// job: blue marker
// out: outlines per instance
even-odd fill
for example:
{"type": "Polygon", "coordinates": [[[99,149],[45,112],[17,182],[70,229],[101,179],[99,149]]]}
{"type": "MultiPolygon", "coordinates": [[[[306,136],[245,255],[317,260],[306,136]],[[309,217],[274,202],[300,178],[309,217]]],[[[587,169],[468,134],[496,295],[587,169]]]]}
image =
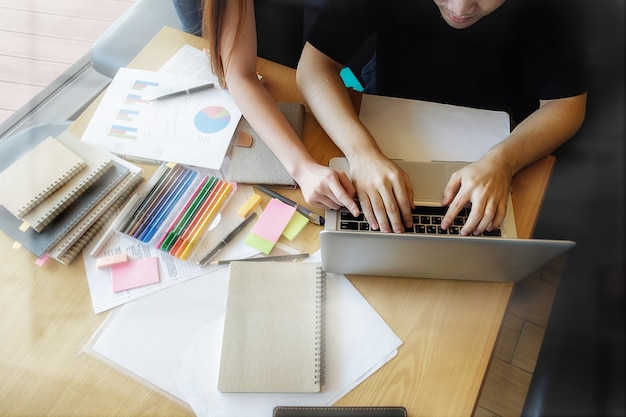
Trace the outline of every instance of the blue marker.
{"type": "Polygon", "coordinates": [[[196,171],[189,170],[175,187],[173,191],[165,200],[161,205],[149,223],[144,232],[139,238],[142,242],[149,242],[158,230],[162,223],[175,205],[194,179],[196,175],[196,171]]]}

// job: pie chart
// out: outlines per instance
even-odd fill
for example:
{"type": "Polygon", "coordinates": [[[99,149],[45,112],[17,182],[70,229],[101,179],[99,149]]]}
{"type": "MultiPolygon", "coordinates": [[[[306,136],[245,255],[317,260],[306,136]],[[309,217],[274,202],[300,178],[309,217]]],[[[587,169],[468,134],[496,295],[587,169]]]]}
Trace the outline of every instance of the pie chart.
{"type": "Polygon", "coordinates": [[[229,112],[226,108],[219,106],[210,106],[204,108],[197,112],[194,118],[194,125],[200,132],[208,134],[216,133],[227,127],[231,119],[231,116],[229,112]]]}

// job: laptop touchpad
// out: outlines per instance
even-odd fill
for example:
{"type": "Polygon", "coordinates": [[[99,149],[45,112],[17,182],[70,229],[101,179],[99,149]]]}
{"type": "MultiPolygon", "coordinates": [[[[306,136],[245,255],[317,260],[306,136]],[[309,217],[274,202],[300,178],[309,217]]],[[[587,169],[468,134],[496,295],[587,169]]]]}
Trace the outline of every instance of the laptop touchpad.
{"type": "Polygon", "coordinates": [[[447,182],[446,168],[444,164],[434,163],[402,162],[398,165],[408,173],[413,187],[414,195],[414,200],[416,203],[429,202],[440,204],[443,196],[443,190],[447,182]]]}

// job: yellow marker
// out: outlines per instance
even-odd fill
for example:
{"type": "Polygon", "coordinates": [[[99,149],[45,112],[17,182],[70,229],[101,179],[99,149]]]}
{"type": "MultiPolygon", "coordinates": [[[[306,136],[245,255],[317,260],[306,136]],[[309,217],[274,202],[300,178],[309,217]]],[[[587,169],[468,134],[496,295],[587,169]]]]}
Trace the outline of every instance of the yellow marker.
{"type": "Polygon", "coordinates": [[[189,257],[196,244],[199,240],[201,235],[208,226],[215,216],[220,210],[230,193],[232,186],[230,183],[222,183],[218,185],[217,195],[206,212],[202,214],[200,221],[196,225],[189,236],[189,237],[183,244],[176,254],[180,259],[185,260],[189,257]]]}

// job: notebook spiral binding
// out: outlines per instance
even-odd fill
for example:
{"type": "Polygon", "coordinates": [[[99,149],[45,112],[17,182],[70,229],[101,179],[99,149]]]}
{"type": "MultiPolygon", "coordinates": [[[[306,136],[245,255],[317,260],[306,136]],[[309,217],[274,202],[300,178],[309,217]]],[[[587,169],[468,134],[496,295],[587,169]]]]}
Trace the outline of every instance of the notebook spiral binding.
{"type": "MultiPolygon", "coordinates": [[[[75,192],[70,194],[45,211],[36,224],[30,224],[37,232],[41,232],[54,218],[55,214],[56,215],[66,208],[80,196],[79,192],[75,192]]],[[[112,159],[103,163],[98,168],[94,170],[97,174],[92,175],[74,186],[74,190],[84,190],[95,182],[106,172],[105,169],[113,165],[112,159]]]]}
{"type": "Polygon", "coordinates": [[[326,275],[320,266],[317,270],[316,302],[317,306],[316,316],[316,353],[315,357],[316,369],[316,384],[325,385],[326,369],[326,300],[326,275]]]}
{"type": "Polygon", "coordinates": [[[43,201],[55,191],[61,187],[72,178],[77,175],[79,171],[85,167],[87,163],[83,162],[77,162],[67,170],[61,179],[54,180],[49,186],[42,190],[31,200],[25,203],[19,210],[18,216],[23,216],[43,201]]]}
{"type": "Polygon", "coordinates": [[[77,241],[61,254],[56,260],[65,265],[70,265],[75,259],[109,221],[114,218],[119,209],[123,206],[134,192],[141,180],[141,176],[136,176],[135,178],[130,180],[130,184],[128,189],[118,197],[108,210],[105,210],[103,214],[80,236],[77,241]]]}

